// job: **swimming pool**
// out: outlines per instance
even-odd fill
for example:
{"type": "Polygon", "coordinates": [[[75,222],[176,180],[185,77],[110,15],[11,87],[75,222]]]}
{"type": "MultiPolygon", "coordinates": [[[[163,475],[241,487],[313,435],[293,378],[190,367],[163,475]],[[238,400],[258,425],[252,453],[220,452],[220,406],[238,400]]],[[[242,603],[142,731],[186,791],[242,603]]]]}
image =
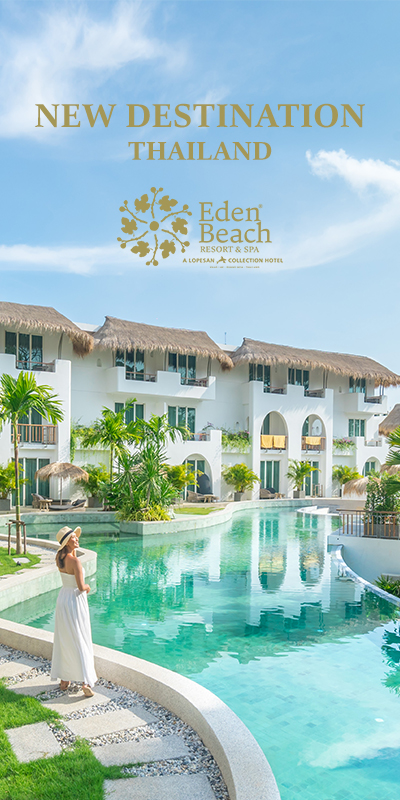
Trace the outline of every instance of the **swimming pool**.
{"type": "MultiPolygon", "coordinates": [[[[89,596],[94,641],[150,660],[187,675],[213,691],[235,711],[256,737],[271,763],[283,800],[398,800],[400,775],[400,641],[397,608],[348,579],[338,578],[336,564],[326,551],[326,536],[331,530],[331,518],[304,516],[286,510],[276,511],[265,509],[237,514],[231,523],[193,533],[137,539],[115,534],[82,536],[82,543],[98,551],[97,590],[89,596]]],[[[52,630],[56,591],[7,609],[3,617],[52,630]]]]}

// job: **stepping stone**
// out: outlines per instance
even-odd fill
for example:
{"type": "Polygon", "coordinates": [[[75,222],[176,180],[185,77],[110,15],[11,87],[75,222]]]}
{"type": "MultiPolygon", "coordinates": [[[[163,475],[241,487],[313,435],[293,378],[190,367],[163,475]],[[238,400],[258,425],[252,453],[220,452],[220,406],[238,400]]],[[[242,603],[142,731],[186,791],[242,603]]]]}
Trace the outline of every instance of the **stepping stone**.
{"type": "Polygon", "coordinates": [[[30,669],[38,666],[39,662],[29,658],[24,657],[17,660],[13,660],[0,664],[0,677],[15,677],[23,673],[28,671],[30,669]]]}
{"type": "Polygon", "coordinates": [[[25,563],[30,563],[30,561],[28,558],[24,557],[16,557],[12,559],[15,563],[19,562],[20,564],[25,563]]]}
{"type": "MultiPolygon", "coordinates": [[[[115,698],[119,694],[116,691],[100,686],[94,689],[95,693],[93,697],[87,698],[80,689],[78,694],[70,693],[65,693],[65,695],[55,698],[52,700],[42,701],[43,706],[64,715],[87,708],[92,706],[106,703],[115,698]]],[[[59,685],[53,683],[51,687],[53,691],[59,685]]]]}
{"type": "Polygon", "coordinates": [[[105,800],[142,800],[215,800],[215,795],[205,774],[195,774],[191,775],[170,775],[151,777],[139,777],[131,779],[106,780],[104,784],[105,800]]]}
{"type": "Polygon", "coordinates": [[[181,737],[174,735],[170,735],[162,738],[151,738],[145,739],[139,742],[131,741],[101,746],[94,746],[92,749],[97,759],[105,766],[121,766],[125,764],[146,763],[154,761],[166,760],[180,758],[189,755],[189,751],[184,741],[181,737]]]}
{"type": "Polygon", "coordinates": [[[35,676],[30,679],[29,678],[9,687],[9,689],[19,694],[32,696],[36,696],[40,693],[54,690],[55,684],[50,682],[50,679],[48,675],[41,674],[35,676]]]}
{"type": "Polygon", "coordinates": [[[64,723],[75,735],[87,738],[93,738],[107,734],[139,727],[158,720],[154,716],[137,705],[133,711],[126,709],[108,712],[94,716],[68,720],[64,723]]]}
{"type": "Polygon", "coordinates": [[[45,721],[11,729],[5,731],[15,755],[20,762],[28,762],[44,758],[48,758],[61,753],[61,746],[45,721]]]}

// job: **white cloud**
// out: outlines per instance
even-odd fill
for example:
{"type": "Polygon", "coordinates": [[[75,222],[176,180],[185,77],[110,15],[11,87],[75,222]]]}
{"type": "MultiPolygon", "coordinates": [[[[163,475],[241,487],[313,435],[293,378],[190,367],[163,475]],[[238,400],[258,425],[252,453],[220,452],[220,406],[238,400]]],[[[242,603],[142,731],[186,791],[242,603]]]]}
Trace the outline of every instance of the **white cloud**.
{"type": "MultiPolygon", "coordinates": [[[[259,254],[253,253],[251,257],[275,258],[283,261],[260,264],[258,268],[264,272],[271,272],[319,266],[338,260],[349,255],[374,240],[398,228],[400,223],[400,169],[378,160],[357,160],[340,151],[321,151],[314,156],[308,153],[307,158],[314,175],[324,179],[339,177],[360,197],[361,206],[368,194],[368,212],[352,220],[322,225],[316,233],[299,239],[288,246],[277,236],[273,235],[273,244],[262,246],[259,254]]],[[[101,247],[45,247],[24,245],[0,246],[0,270],[16,269],[38,271],[57,271],[87,274],[95,274],[111,266],[117,266],[120,272],[144,267],[144,259],[136,258],[126,251],[121,251],[116,244],[109,243],[101,247]]],[[[210,270],[210,264],[188,264],[189,259],[210,258],[215,254],[203,254],[193,235],[192,223],[189,234],[192,244],[184,257],[179,253],[167,261],[161,260],[158,268],[201,270],[210,270]],[[182,264],[183,257],[187,258],[187,264],[182,264]]],[[[246,257],[242,254],[231,253],[231,257],[246,257]]],[[[214,258],[219,259],[222,254],[217,254],[214,258]]]]}
{"type": "MultiPolygon", "coordinates": [[[[35,11],[35,23],[21,34],[3,28],[0,43],[0,106],[3,110],[0,114],[0,137],[38,136],[36,103],[41,103],[52,109],[52,104],[93,102],[89,92],[105,81],[109,76],[128,64],[146,61],[161,61],[164,68],[178,69],[185,61],[184,51],[174,43],[169,45],[145,32],[151,13],[141,2],[129,2],[123,0],[114,6],[111,15],[102,19],[91,17],[84,6],[69,8],[52,7],[50,11],[35,11]]],[[[41,139],[48,128],[40,129],[41,139]]],[[[108,97],[105,107],[108,113],[107,102],[116,102],[108,97]]],[[[25,21],[32,23],[32,19],[29,15],[25,21]]],[[[98,12],[102,4],[97,4],[98,12]]]]}

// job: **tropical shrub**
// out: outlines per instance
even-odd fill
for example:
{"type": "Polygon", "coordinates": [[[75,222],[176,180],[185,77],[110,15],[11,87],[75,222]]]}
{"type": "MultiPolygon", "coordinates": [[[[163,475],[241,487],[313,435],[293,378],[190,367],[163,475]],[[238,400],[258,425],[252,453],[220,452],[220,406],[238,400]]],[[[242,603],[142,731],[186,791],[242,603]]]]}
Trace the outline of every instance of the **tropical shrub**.
{"type": "Polygon", "coordinates": [[[226,483],[233,486],[236,492],[241,493],[252,489],[256,482],[260,482],[259,478],[245,463],[240,463],[229,467],[226,465],[222,467],[222,473],[226,483]]]}
{"type": "MultiPolygon", "coordinates": [[[[0,466],[0,499],[7,499],[12,491],[15,491],[15,471],[14,462],[10,462],[7,466],[0,466]]],[[[23,479],[21,476],[23,469],[22,465],[20,463],[19,468],[20,476],[19,483],[26,483],[28,479],[23,479]]]]}
{"type": "Polygon", "coordinates": [[[337,451],[344,452],[350,452],[354,451],[355,445],[354,441],[345,437],[341,438],[333,438],[333,446],[337,451]]]}
{"type": "Polygon", "coordinates": [[[302,490],[305,478],[314,471],[318,471],[316,467],[312,467],[310,463],[306,461],[301,461],[293,459],[289,459],[289,464],[286,476],[298,492],[302,490]]]}
{"type": "Polygon", "coordinates": [[[386,472],[378,474],[374,473],[369,475],[366,490],[366,496],[365,511],[370,512],[378,512],[387,513],[400,511],[400,478],[396,475],[390,475],[386,472]]]}
{"type": "Polygon", "coordinates": [[[156,505],[151,507],[142,507],[137,509],[133,509],[128,506],[121,509],[115,514],[117,518],[124,521],[169,521],[171,518],[166,509],[159,505],[156,505]]]}
{"type": "Polygon", "coordinates": [[[182,492],[185,487],[189,485],[196,485],[196,477],[195,473],[189,470],[187,464],[176,465],[174,466],[166,464],[165,467],[165,471],[168,478],[178,492],[182,492]]]}
{"type": "Polygon", "coordinates": [[[234,431],[223,428],[221,430],[222,434],[221,438],[222,444],[222,450],[225,451],[233,450],[242,453],[249,452],[250,449],[251,439],[248,431],[244,430],[234,431]]]}
{"type": "Polygon", "coordinates": [[[332,474],[332,479],[338,481],[341,486],[352,480],[360,479],[362,477],[358,471],[355,467],[350,467],[347,465],[337,465],[333,467],[332,474]]]}
{"type": "Polygon", "coordinates": [[[383,590],[395,596],[400,598],[400,579],[392,578],[390,576],[380,575],[375,582],[378,587],[383,590]]]}
{"type": "Polygon", "coordinates": [[[96,465],[88,464],[83,466],[83,468],[88,474],[88,480],[80,479],[75,481],[76,485],[80,487],[84,494],[88,497],[96,497],[100,496],[103,486],[108,483],[109,475],[107,468],[104,464],[96,465]]]}

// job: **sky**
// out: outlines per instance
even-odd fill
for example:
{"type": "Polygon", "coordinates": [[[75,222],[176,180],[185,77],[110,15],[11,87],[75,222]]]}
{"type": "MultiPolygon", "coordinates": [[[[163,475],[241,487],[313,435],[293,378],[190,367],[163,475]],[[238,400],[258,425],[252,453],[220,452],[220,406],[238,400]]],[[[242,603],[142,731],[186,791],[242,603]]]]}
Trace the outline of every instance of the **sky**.
{"type": "Polygon", "coordinates": [[[400,122],[398,54],[399,4],[380,0],[349,2],[264,1],[94,2],[0,2],[0,295],[2,300],[53,306],[72,320],[101,325],[106,314],[151,324],[206,330],[214,340],[238,346],[245,337],[296,346],[369,355],[400,374],[400,356],[391,297],[399,292],[400,162],[400,122]],[[263,226],[269,229],[271,242],[263,246],[261,255],[283,260],[251,268],[212,268],[206,263],[190,263],[189,258],[202,257],[199,241],[199,202],[212,202],[214,211],[228,199],[229,207],[259,207],[263,226]],[[121,247],[121,206],[151,194],[151,186],[189,207],[188,250],[160,258],[157,266],[121,247]],[[168,154],[177,140],[184,152],[189,141],[204,141],[205,152],[215,154],[222,140],[231,151],[233,141],[245,142],[267,141],[272,151],[267,160],[146,160],[134,161],[129,141],[165,141],[168,154]],[[253,123],[268,103],[279,127],[248,127],[239,119],[237,128],[218,128],[214,110],[208,128],[199,128],[201,117],[193,104],[226,104],[229,123],[231,103],[253,108],[253,123]],[[329,128],[315,125],[314,108],[329,103],[339,108],[339,123],[329,128]],[[149,125],[128,129],[127,104],[143,104],[151,110],[149,125]],[[311,128],[302,127],[302,114],[293,109],[293,127],[284,127],[285,110],[276,106],[286,104],[311,104],[311,128]],[[99,120],[90,128],[82,104],[103,105],[106,112],[115,104],[108,128],[99,120]],[[348,103],[357,111],[363,103],[363,125],[341,126],[342,104],[348,103]],[[80,128],[62,128],[62,104],[79,104],[80,128]],[[37,104],[59,104],[57,128],[44,117],[41,129],[37,126],[37,104]],[[171,128],[154,128],[154,104],[170,104],[171,128]],[[174,127],[176,104],[189,104],[191,123],[187,128],[174,127]]]}

